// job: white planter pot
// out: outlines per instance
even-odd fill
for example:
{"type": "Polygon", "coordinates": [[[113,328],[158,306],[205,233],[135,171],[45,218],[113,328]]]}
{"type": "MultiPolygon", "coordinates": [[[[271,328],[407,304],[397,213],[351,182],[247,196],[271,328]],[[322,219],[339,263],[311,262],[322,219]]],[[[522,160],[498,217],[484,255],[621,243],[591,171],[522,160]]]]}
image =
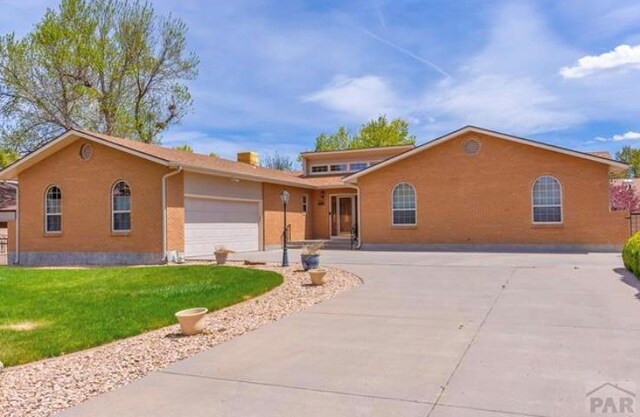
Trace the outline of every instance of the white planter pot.
{"type": "Polygon", "coordinates": [[[183,334],[189,336],[201,333],[204,328],[204,317],[209,310],[206,308],[192,308],[177,312],[175,315],[180,325],[181,330],[183,334]]]}
{"type": "Polygon", "coordinates": [[[309,274],[313,285],[323,285],[325,282],[326,269],[315,269],[307,271],[309,274]]]}

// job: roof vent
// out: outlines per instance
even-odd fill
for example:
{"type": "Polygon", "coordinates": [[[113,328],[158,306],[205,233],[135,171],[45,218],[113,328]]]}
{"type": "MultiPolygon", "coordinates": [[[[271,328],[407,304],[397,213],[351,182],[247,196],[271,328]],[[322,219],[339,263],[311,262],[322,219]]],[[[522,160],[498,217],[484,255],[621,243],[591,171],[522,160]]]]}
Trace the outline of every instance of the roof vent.
{"type": "Polygon", "coordinates": [[[81,159],[86,160],[84,161],[91,159],[91,158],[93,154],[93,149],[91,145],[89,144],[83,144],[80,149],[80,155],[81,159]]]}
{"type": "Polygon", "coordinates": [[[259,155],[258,153],[249,151],[250,152],[238,152],[237,155],[237,161],[240,162],[249,164],[255,166],[259,166],[260,164],[259,155]]]}
{"type": "Polygon", "coordinates": [[[480,149],[480,143],[478,140],[474,139],[469,139],[463,143],[463,149],[466,154],[470,155],[474,155],[478,153],[480,149]]]}

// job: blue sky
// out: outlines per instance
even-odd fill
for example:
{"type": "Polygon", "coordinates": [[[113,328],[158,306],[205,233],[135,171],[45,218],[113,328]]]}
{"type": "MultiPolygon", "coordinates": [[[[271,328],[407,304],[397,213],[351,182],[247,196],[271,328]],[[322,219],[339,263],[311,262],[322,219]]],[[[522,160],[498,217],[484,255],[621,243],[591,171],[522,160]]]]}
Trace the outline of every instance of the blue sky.
{"type": "MultiPolygon", "coordinates": [[[[640,146],[640,4],[636,1],[578,0],[556,1],[390,1],[186,0],[154,0],[157,12],[179,16],[189,25],[189,47],[201,57],[200,77],[190,86],[194,97],[194,111],[164,135],[162,143],[172,146],[188,143],[197,151],[233,158],[238,150],[257,150],[263,154],[277,151],[291,156],[313,147],[315,135],[345,125],[354,128],[379,114],[404,117],[411,122],[411,130],[422,143],[469,123],[580,150],[607,150],[614,152],[625,145],[640,146]]],[[[0,32],[26,33],[40,18],[47,6],[56,6],[57,1],[3,0],[0,18],[0,32]]]]}

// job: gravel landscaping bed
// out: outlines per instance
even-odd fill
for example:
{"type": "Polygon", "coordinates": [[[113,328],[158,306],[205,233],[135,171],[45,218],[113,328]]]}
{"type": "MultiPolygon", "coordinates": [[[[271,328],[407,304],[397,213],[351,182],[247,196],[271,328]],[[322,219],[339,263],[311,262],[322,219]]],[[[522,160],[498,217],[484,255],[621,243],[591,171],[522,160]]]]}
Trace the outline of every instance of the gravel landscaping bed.
{"type": "Polygon", "coordinates": [[[270,265],[250,267],[278,272],[284,276],[284,283],[267,294],[207,315],[205,333],[196,336],[182,337],[177,324],[92,349],[16,367],[6,368],[0,375],[0,416],[13,417],[27,416],[31,417],[48,416],[78,404],[93,396],[109,391],[131,382],[172,363],[229,340],[345,291],[361,285],[362,281],[357,276],[342,270],[327,268],[326,284],[322,286],[311,286],[308,274],[301,271],[299,265],[286,268],[270,265]]]}

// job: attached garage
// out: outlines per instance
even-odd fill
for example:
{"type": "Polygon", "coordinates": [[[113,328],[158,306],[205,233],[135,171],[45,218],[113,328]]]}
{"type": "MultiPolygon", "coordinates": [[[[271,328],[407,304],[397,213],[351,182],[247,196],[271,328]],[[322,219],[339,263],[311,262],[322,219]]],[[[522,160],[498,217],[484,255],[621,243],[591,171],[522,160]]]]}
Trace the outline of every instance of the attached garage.
{"type": "Polygon", "coordinates": [[[223,198],[203,197],[185,197],[185,257],[211,256],[216,245],[223,245],[229,249],[240,252],[260,250],[261,224],[260,226],[261,209],[259,201],[223,198]]]}

